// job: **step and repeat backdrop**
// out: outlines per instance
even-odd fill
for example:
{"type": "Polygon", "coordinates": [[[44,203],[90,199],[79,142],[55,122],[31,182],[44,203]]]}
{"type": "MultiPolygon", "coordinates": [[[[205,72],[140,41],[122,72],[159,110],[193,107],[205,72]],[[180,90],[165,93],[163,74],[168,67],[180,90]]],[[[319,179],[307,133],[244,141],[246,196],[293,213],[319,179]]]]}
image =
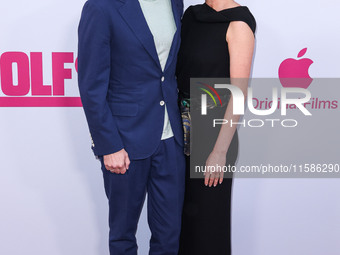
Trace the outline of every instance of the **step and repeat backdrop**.
{"type": "MultiPolygon", "coordinates": [[[[99,161],[92,154],[90,137],[81,105],[77,84],[77,27],[84,0],[29,0],[0,1],[0,209],[0,254],[13,255],[25,254],[32,255],[108,255],[108,226],[107,222],[108,210],[99,161]]],[[[257,20],[256,45],[252,74],[253,78],[271,78],[277,81],[291,73],[298,73],[308,80],[311,76],[311,84],[303,85],[310,88],[314,104],[309,107],[314,119],[302,120],[297,133],[280,128],[253,129],[249,127],[239,127],[240,147],[238,165],[261,165],[262,163],[293,164],[297,167],[307,164],[327,164],[335,168],[339,161],[340,145],[339,134],[339,98],[340,54],[338,44],[340,40],[339,2],[335,0],[320,1],[312,0],[295,1],[243,0],[239,4],[248,6],[257,20]]],[[[300,178],[238,178],[234,179],[232,213],[232,242],[234,255],[337,255],[340,249],[340,178],[309,178],[305,175],[300,178]]],[[[146,210],[143,210],[137,234],[140,255],[147,254],[150,235],[146,219],[146,210]]],[[[185,7],[203,2],[195,0],[184,0],[185,7]]],[[[254,80],[254,93],[259,93],[259,85],[254,80]]],[[[290,117],[301,119],[297,109],[290,117]]],[[[263,106],[268,102],[268,98],[262,98],[263,106]]],[[[247,112],[243,119],[250,118],[247,112]]],[[[280,86],[286,87],[282,80],[280,86]]]]}

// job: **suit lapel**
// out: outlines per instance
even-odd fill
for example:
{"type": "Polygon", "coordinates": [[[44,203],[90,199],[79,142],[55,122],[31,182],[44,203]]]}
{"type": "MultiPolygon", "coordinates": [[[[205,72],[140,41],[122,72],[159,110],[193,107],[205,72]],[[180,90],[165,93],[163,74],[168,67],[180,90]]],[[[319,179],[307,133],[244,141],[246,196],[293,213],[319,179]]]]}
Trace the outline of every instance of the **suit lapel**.
{"type": "Polygon", "coordinates": [[[119,9],[120,14],[129,26],[133,31],[145,49],[153,59],[156,63],[159,68],[161,68],[153,37],[145,19],[138,0],[125,0],[123,5],[119,9]]]}
{"type": "MultiPolygon", "coordinates": [[[[161,68],[153,37],[151,32],[148,26],[144,16],[138,0],[120,0],[123,4],[119,9],[120,14],[135,34],[145,49],[153,59],[159,68],[161,68]]],[[[172,9],[176,26],[176,31],[173,39],[172,44],[166,64],[164,71],[165,71],[172,61],[176,54],[178,46],[180,34],[181,22],[181,18],[178,11],[178,6],[176,5],[176,1],[183,1],[181,0],[171,0],[172,9]]]]}
{"type": "Polygon", "coordinates": [[[177,53],[178,44],[180,40],[179,41],[181,26],[181,18],[179,14],[178,7],[176,3],[176,1],[183,1],[181,0],[171,0],[172,9],[174,17],[175,22],[176,24],[176,28],[177,28],[173,38],[172,45],[169,54],[164,70],[165,71],[169,66],[173,60],[177,53]]]}

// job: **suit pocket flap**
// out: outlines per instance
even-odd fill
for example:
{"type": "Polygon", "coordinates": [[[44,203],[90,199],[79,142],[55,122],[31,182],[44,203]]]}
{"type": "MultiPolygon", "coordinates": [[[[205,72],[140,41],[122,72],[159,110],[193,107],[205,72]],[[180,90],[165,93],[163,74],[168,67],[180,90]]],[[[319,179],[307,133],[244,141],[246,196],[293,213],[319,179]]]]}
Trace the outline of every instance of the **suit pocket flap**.
{"type": "Polygon", "coordinates": [[[136,116],[138,112],[138,104],[134,103],[115,103],[109,102],[109,106],[113,115],[120,116],[136,116]]]}

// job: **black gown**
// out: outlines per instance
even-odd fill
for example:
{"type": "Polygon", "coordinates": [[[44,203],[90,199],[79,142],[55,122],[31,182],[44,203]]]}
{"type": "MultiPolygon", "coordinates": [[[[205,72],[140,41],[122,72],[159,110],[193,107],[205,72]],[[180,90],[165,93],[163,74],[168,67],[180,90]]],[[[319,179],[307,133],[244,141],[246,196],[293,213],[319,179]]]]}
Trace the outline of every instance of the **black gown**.
{"type": "MultiPolygon", "coordinates": [[[[230,66],[228,46],[226,39],[226,32],[231,21],[242,21],[248,24],[254,33],[256,26],[255,19],[247,7],[243,6],[236,7],[220,11],[216,11],[205,3],[200,5],[192,6],[187,9],[182,19],[181,46],[179,51],[177,69],[177,78],[180,95],[190,95],[190,78],[226,78],[230,77],[230,66]]],[[[187,158],[186,188],[182,222],[182,230],[181,234],[179,255],[231,255],[231,249],[230,214],[232,178],[225,178],[221,185],[209,188],[204,186],[203,179],[191,179],[189,171],[189,158],[187,158]]],[[[234,165],[237,158],[238,148],[238,140],[236,131],[227,154],[227,164],[234,165]]],[[[196,129],[193,122],[193,129],[196,129]]],[[[209,146],[213,146],[214,142],[209,146]]]]}

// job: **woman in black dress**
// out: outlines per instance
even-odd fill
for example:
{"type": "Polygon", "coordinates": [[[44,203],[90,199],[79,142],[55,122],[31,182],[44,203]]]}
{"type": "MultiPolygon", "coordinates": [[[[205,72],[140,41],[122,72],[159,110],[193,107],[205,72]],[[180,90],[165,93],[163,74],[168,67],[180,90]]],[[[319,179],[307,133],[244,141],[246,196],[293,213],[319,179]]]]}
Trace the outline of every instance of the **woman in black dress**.
{"type": "MultiPolygon", "coordinates": [[[[189,7],[185,12],[182,21],[182,41],[178,57],[177,76],[181,100],[189,99],[190,85],[190,78],[229,78],[233,79],[244,78],[249,78],[254,48],[254,36],[256,24],[255,19],[247,7],[239,5],[231,0],[208,0],[203,4],[189,7]]],[[[189,157],[187,157],[187,168],[186,187],[179,255],[231,255],[230,213],[232,178],[223,178],[223,173],[207,173],[204,180],[200,179],[191,179],[189,171],[189,157]]],[[[217,165],[234,165],[237,157],[238,149],[238,142],[236,126],[231,127],[223,124],[218,134],[211,144],[211,152],[204,160],[207,166],[217,165]]],[[[231,119],[236,123],[240,116],[232,115],[232,103],[233,99],[231,96],[227,109],[223,113],[225,119],[231,119]]],[[[195,128],[193,122],[193,149],[195,144],[195,138],[204,135],[204,131],[195,128]]],[[[236,82],[245,95],[248,87],[247,82],[236,82]]]]}

